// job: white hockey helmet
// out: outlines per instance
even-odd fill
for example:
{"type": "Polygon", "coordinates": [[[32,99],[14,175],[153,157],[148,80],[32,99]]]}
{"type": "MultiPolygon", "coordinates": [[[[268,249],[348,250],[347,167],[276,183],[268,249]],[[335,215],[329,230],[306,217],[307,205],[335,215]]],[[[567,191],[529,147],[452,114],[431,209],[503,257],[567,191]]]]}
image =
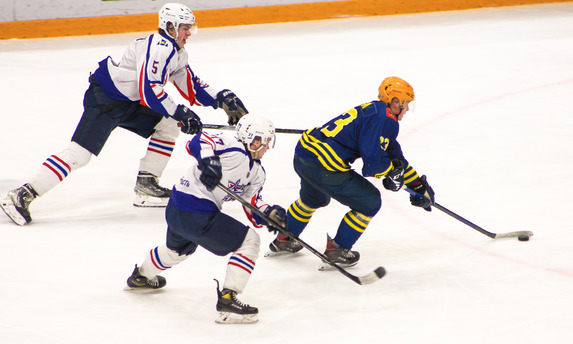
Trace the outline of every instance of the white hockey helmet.
{"type": "Polygon", "coordinates": [[[185,24],[191,25],[191,33],[196,35],[197,31],[197,26],[195,17],[192,11],[186,6],[182,4],[178,3],[167,3],[159,10],[159,28],[168,33],[169,23],[173,24],[173,28],[177,31],[180,25],[185,24]]]}
{"type": "Polygon", "coordinates": [[[260,140],[263,145],[269,148],[273,148],[276,140],[275,135],[275,129],[273,124],[268,118],[253,114],[247,114],[240,119],[236,127],[237,137],[239,141],[246,145],[247,149],[252,152],[250,146],[256,139],[260,140]]]}

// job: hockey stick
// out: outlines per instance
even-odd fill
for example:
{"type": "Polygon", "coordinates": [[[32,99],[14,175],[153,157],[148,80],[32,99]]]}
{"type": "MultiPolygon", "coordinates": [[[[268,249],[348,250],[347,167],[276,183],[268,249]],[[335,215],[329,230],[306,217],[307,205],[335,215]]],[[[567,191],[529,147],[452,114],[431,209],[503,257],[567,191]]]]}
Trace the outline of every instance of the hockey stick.
{"type": "MultiPolygon", "coordinates": [[[[472,228],[485,235],[493,239],[511,238],[516,237],[518,238],[523,237],[527,237],[527,239],[524,238],[523,241],[527,241],[534,234],[530,231],[518,231],[503,233],[498,233],[498,234],[490,232],[473,223],[453,212],[437,203],[434,203],[432,206],[449,215],[472,228]]],[[[405,188],[406,191],[417,198],[426,197],[422,195],[417,193],[409,188],[405,188]]]]}
{"type": "Polygon", "coordinates": [[[372,283],[382,278],[386,273],[385,269],[381,266],[377,268],[372,272],[366,275],[359,277],[350,273],[338,265],[327,257],[299,238],[294,236],[284,227],[266,215],[256,207],[249,202],[245,200],[220,183],[219,182],[218,187],[234,199],[240,202],[244,206],[248,208],[274,227],[282,233],[297,241],[304,247],[320,258],[326,263],[330,265],[347,277],[358,284],[363,285],[372,283]]]}
{"type": "MultiPolygon", "coordinates": [[[[211,129],[230,130],[236,130],[235,126],[224,125],[212,124],[203,124],[203,128],[206,129],[211,129]]],[[[291,129],[275,128],[275,132],[278,133],[302,134],[307,130],[299,129],[291,129]]]]}

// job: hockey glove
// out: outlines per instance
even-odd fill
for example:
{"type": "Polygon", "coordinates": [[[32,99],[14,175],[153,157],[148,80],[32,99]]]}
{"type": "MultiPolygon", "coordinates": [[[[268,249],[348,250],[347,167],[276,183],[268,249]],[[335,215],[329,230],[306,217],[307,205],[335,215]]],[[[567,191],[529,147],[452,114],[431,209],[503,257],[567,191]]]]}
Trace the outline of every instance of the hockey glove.
{"type": "Polygon", "coordinates": [[[431,211],[431,207],[435,202],[434,197],[435,193],[429,184],[427,182],[425,174],[417,181],[409,187],[418,194],[418,196],[410,195],[410,201],[412,205],[417,207],[421,207],[427,211],[431,211]]]}
{"type": "Polygon", "coordinates": [[[401,160],[396,159],[392,161],[393,169],[389,172],[383,180],[383,185],[385,189],[396,192],[400,190],[404,183],[404,169],[403,164],[401,160]]]}
{"type": "MultiPolygon", "coordinates": [[[[269,206],[265,209],[264,214],[270,219],[279,224],[284,228],[286,227],[286,213],[285,209],[278,205],[272,205],[274,206],[269,206]]],[[[281,232],[280,230],[269,223],[263,219],[264,225],[266,225],[269,232],[277,234],[281,232]]]]}
{"type": "Polygon", "coordinates": [[[197,114],[196,114],[191,110],[185,106],[180,104],[177,109],[173,117],[176,120],[180,123],[181,131],[186,134],[194,135],[202,131],[203,126],[201,121],[197,114]]]}
{"type": "Polygon", "coordinates": [[[228,116],[228,125],[236,125],[242,116],[248,113],[248,112],[241,100],[231,91],[227,89],[224,89],[217,94],[216,99],[216,104],[218,108],[222,108],[228,116]]]}
{"type": "Polygon", "coordinates": [[[206,187],[210,192],[218,185],[222,178],[222,167],[219,156],[213,156],[211,157],[205,158],[199,161],[198,169],[202,172],[199,179],[206,187]]]}

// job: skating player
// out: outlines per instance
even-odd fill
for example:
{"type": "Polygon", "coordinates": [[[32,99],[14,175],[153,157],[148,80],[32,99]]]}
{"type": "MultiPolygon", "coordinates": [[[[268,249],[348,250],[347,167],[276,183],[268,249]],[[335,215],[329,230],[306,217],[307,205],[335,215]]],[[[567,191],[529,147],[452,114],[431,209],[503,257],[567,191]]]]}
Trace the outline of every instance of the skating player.
{"type": "MultiPolygon", "coordinates": [[[[187,145],[187,151],[192,157],[191,167],[175,186],[166,210],[167,232],[167,242],[150,250],[141,266],[136,266],[132,274],[127,281],[128,289],[152,289],[161,288],[166,285],[166,279],[159,274],[188,258],[200,246],[219,256],[231,255],[228,261],[226,274],[221,291],[217,282],[217,300],[216,309],[221,313],[216,321],[220,323],[245,323],[258,321],[258,309],[238,301],[237,295],[243,291],[254,268],[259,253],[260,239],[255,230],[222,212],[223,202],[234,200],[217,186],[220,182],[238,195],[248,200],[267,215],[281,224],[286,220],[285,209],[276,205],[270,206],[261,199],[261,192],[266,176],[260,160],[269,148],[273,147],[275,140],[274,126],[270,120],[249,113],[239,121],[236,133],[225,133],[214,135],[203,133],[194,137],[187,145]]],[[[248,209],[244,208],[253,226],[258,227],[268,224],[248,209]]]]}
{"type": "MultiPolygon", "coordinates": [[[[332,198],[351,209],[343,217],[333,238],[327,235],[327,241],[325,255],[341,266],[352,266],[358,263],[360,257],[358,252],[351,249],[381,207],[381,195],[378,189],[364,177],[384,178],[382,182],[384,188],[393,191],[399,191],[404,184],[427,198],[410,197],[412,205],[423,208],[430,212],[435,194],[424,176],[420,177],[405,158],[398,142],[399,123],[410,109],[411,103],[415,97],[413,89],[410,84],[398,77],[389,77],[384,79],[379,88],[379,101],[373,101],[357,106],[333,119],[321,126],[304,133],[296,146],[294,158],[294,167],[301,180],[300,197],[290,205],[287,214],[287,229],[297,237],[301,234],[318,208],[327,206],[332,198]],[[353,170],[351,165],[358,157],[363,160],[362,175],[353,170]]],[[[302,248],[299,243],[282,234],[278,234],[276,239],[270,245],[270,251],[267,256],[297,252],[302,248]]]]}
{"type": "Polygon", "coordinates": [[[84,96],[84,112],[69,145],[62,151],[46,159],[34,178],[20,187],[10,191],[0,202],[2,209],[17,225],[24,225],[33,221],[28,206],[37,197],[42,196],[65,179],[71,172],[88,164],[92,155],[98,155],[112,132],[117,126],[149,139],[147,153],[141,160],[134,190],[135,196],[134,205],[142,207],[164,207],[171,193],[170,189],[159,186],[158,181],[170,158],[180,131],[189,134],[195,134],[203,130],[200,118],[186,106],[175,102],[166,92],[165,87],[168,81],[174,84],[180,93],[191,105],[206,106],[224,109],[229,117],[229,124],[234,125],[247,111],[240,99],[230,90],[215,91],[199,78],[188,65],[188,55],[184,47],[191,35],[198,30],[192,10],[183,5],[169,2],[159,10],[159,31],[145,38],[136,39],[127,49],[120,61],[116,63],[110,56],[98,63],[99,67],[89,78],[90,85],[84,96]]]}

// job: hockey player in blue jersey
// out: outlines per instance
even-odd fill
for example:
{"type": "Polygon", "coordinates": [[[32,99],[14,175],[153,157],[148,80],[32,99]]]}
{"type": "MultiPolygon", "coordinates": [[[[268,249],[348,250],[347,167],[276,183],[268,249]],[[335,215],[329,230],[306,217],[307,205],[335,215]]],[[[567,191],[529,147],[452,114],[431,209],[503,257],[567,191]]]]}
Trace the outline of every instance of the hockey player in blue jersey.
{"type": "MultiPolygon", "coordinates": [[[[237,126],[236,133],[224,133],[213,135],[202,133],[188,142],[186,148],[191,157],[191,166],[175,186],[166,210],[167,232],[167,242],[149,250],[141,266],[136,266],[127,283],[129,289],[155,289],[164,287],[167,281],[159,274],[187,259],[200,246],[219,256],[231,255],[228,261],[225,279],[220,292],[217,281],[217,299],[216,310],[221,313],[216,321],[220,323],[257,321],[258,309],[242,303],[236,297],[243,291],[255,266],[259,251],[260,239],[255,230],[222,212],[223,203],[235,200],[216,186],[221,183],[238,195],[247,199],[265,214],[283,226],[286,219],[286,210],[277,205],[269,205],[263,201],[261,193],[266,177],[266,173],[261,164],[261,158],[274,144],[275,138],[274,127],[271,121],[261,116],[249,114],[241,118],[237,126]]],[[[266,221],[245,207],[244,209],[253,227],[267,225],[266,221]]]]}
{"type": "Polygon", "coordinates": [[[168,3],[159,10],[159,32],[132,42],[118,63],[109,57],[99,62],[99,67],[89,78],[90,85],[84,96],[84,112],[70,143],[63,151],[48,158],[38,170],[36,177],[21,187],[10,191],[0,204],[7,215],[18,225],[24,225],[32,221],[28,206],[37,196],[42,196],[62,181],[73,171],[86,165],[93,155],[98,155],[113,130],[119,126],[146,138],[150,138],[146,154],[141,160],[136,181],[134,205],[142,207],[165,207],[172,190],[159,186],[158,181],[170,158],[180,131],[189,134],[195,134],[201,131],[202,125],[200,118],[186,106],[175,102],[166,91],[165,87],[168,81],[174,84],[179,93],[192,105],[223,108],[229,117],[228,123],[233,126],[247,111],[240,99],[230,90],[216,91],[196,76],[188,64],[188,54],[184,48],[188,38],[198,29],[191,9],[177,3],[168,3]]]}
{"type": "MultiPolygon", "coordinates": [[[[428,198],[418,198],[411,196],[412,205],[421,207],[430,212],[434,199],[434,193],[424,176],[420,177],[406,159],[397,140],[399,129],[399,123],[410,109],[410,104],[415,98],[414,91],[410,84],[398,77],[389,77],[384,79],[379,88],[379,100],[362,104],[342,114],[323,125],[305,132],[296,146],[294,158],[294,167],[301,180],[300,197],[290,205],[287,214],[287,229],[297,237],[301,234],[318,208],[327,206],[332,198],[350,208],[341,221],[334,238],[327,235],[327,244],[325,255],[342,266],[352,266],[358,263],[359,253],[351,249],[381,207],[381,195],[378,189],[364,177],[384,178],[382,182],[384,188],[393,191],[399,191],[404,184],[428,198]],[[351,169],[351,165],[358,157],[363,161],[362,175],[351,169]]],[[[281,233],[270,245],[270,251],[267,256],[298,252],[302,247],[298,242],[281,233]]]]}

